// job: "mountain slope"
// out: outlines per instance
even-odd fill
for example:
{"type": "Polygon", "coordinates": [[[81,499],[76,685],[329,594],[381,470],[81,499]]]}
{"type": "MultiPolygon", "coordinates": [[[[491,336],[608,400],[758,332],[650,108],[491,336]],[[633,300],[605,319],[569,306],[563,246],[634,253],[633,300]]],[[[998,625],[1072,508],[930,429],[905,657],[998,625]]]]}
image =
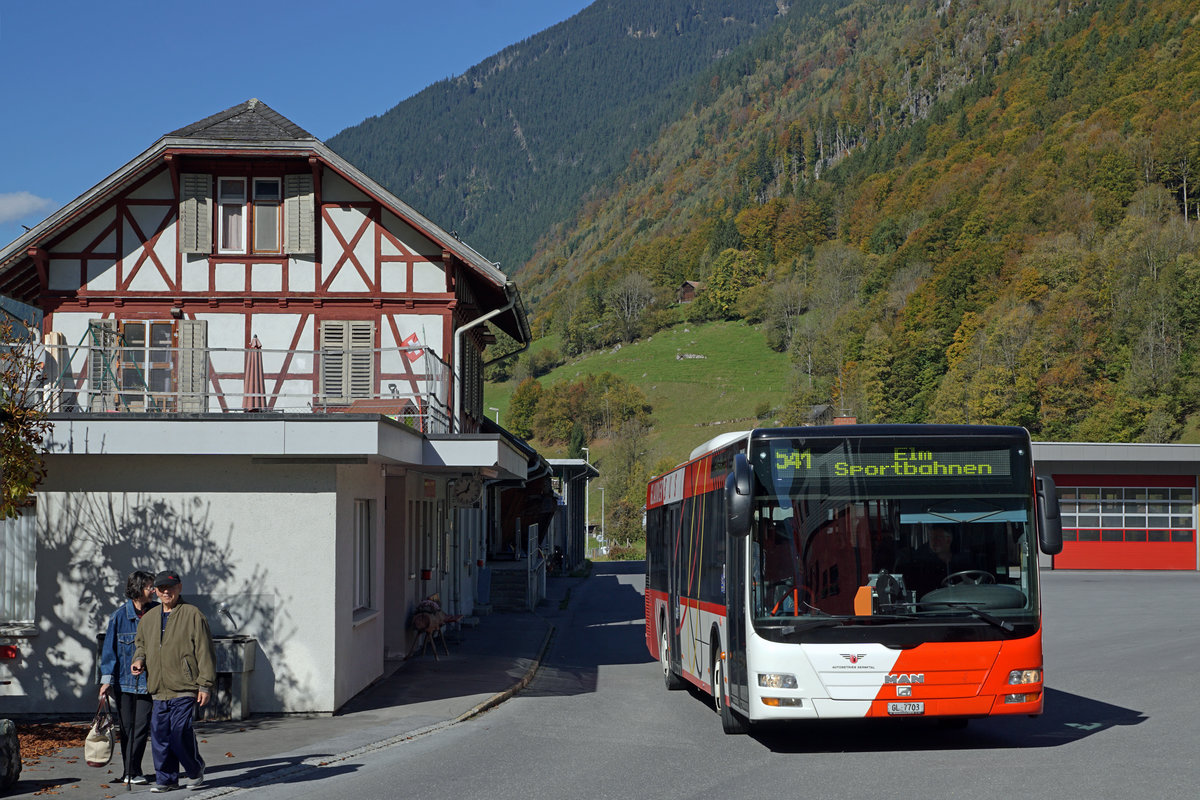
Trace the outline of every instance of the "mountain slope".
{"type": "Polygon", "coordinates": [[[1200,395],[1200,304],[1200,239],[1194,232],[1200,156],[1200,20],[1191,4],[1177,0],[1097,0],[1068,4],[1043,0],[958,0],[905,4],[858,0],[802,20],[794,12],[701,75],[688,108],[569,224],[553,232],[516,276],[538,311],[535,328],[560,332],[569,352],[611,344],[622,336],[614,288],[636,272],[650,281],[658,301],[641,321],[644,334],[669,320],[670,293],[685,278],[708,284],[694,315],[761,322],[771,345],[790,354],[799,378],[792,406],[833,401],[869,421],[1003,422],[1024,425],[1041,438],[1170,440],[1190,428],[1200,395]]]}
{"type": "Polygon", "coordinates": [[[785,4],[770,0],[601,0],[574,17],[506,49],[458,77],[435,84],[383,114],[341,132],[328,141],[334,149],[402,197],[419,197],[423,213],[509,269],[526,260],[542,233],[571,215],[593,186],[602,185],[626,165],[631,152],[655,140],[661,127],[677,117],[689,99],[688,82],[696,73],[772,24],[785,4]]]}

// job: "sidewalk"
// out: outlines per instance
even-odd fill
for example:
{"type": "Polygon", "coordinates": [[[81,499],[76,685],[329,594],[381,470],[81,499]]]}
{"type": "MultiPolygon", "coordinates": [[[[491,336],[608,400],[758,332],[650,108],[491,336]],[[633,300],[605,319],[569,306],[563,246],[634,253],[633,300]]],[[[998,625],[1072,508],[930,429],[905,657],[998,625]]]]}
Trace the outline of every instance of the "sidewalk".
{"type": "MultiPolygon", "coordinates": [[[[560,604],[583,578],[548,578],[547,597],[533,613],[498,613],[479,617],[479,626],[446,636],[451,655],[416,654],[410,659],[385,665],[385,677],[353,699],[336,716],[266,716],[239,722],[198,723],[196,727],[201,752],[207,763],[206,790],[171,796],[200,798],[215,797],[287,778],[294,780],[300,773],[356,757],[398,742],[431,733],[480,713],[510,697],[532,679],[548,647],[560,604]]],[[[19,782],[4,797],[59,794],[75,800],[96,800],[149,792],[150,786],[127,787],[117,781],[121,774],[119,747],[109,768],[90,768],[83,762],[82,746],[62,751],[22,770],[19,782]]],[[[149,749],[142,768],[153,773],[149,749]]]]}

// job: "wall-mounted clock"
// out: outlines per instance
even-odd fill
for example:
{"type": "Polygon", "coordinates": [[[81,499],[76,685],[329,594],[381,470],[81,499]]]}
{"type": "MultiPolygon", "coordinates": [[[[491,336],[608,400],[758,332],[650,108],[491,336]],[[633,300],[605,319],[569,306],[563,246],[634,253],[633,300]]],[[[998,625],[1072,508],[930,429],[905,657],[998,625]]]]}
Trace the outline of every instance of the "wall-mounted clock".
{"type": "Polygon", "coordinates": [[[472,505],[478,501],[482,492],[482,482],[478,477],[472,476],[457,479],[454,482],[452,492],[455,501],[462,505],[472,505]]]}

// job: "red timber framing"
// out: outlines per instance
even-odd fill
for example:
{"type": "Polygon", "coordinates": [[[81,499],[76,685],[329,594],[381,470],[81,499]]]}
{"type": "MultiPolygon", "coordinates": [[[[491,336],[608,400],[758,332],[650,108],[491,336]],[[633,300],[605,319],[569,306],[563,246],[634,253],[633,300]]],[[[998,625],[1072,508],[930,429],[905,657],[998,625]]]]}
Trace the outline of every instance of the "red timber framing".
{"type": "MultiPolygon", "coordinates": [[[[460,432],[476,431],[482,418],[482,352],[493,339],[479,317],[527,345],[531,333],[517,287],[492,262],[438,226],[297,125],[253,98],[172,132],[0,251],[0,293],[42,309],[44,330],[54,341],[100,339],[110,349],[109,331],[153,334],[161,344],[144,352],[154,387],[163,386],[174,366],[175,396],[155,390],[165,404],[170,398],[188,413],[221,395],[214,385],[226,384],[230,399],[243,388],[230,354],[258,334],[263,351],[277,351],[266,360],[267,384],[285,390],[275,397],[280,408],[295,409],[313,383],[312,407],[341,411],[370,396],[412,396],[395,390],[421,383],[437,405],[438,425],[460,432]],[[182,353],[172,365],[158,361],[167,320],[173,336],[189,350],[185,374],[182,353]],[[391,346],[422,347],[438,361],[396,358],[391,346]],[[194,358],[203,347],[218,366],[205,383],[204,363],[194,358]],[[322,346],[345,357],[313,366],[322,346]],[[372,344],[377,354],[372,362],[363,352],[372,344]],[[352,347],[338,348],[345,335],[352,347]]],[[[122,398],[108,396],[108,379],[98,373],[82,387],[90,399],[121,404],[122,398]]]]}
{"type": "MultiPolygon", "coordinates": [[[[29,253],[37,268],[37,288],[25,293],[45,310],[44,331],[54,330],[54,313],[84,311],[98,319],[196,319],[205,315],[236,313],[244,316],[243,334],[246,344],[254,334],[253,316],[278,313],[297,316],[288,342],[263,343],[267,349],[288,349],[278,369],[265,375],[272,402],[286,380],[320,382],[314,365],[298,373],[294,351],[319,350],[321,322],[339,320],[370,320],[375,323],[374,348],[381,348],[390,333],[389,346],[405,339],[396,317],[409,314],[441,317],[441,358],[450,363],[457,317],[475,305],[459,298],[461,260],[439,246],[436,253],[416,253],[382,224],[386,213],[419,231],[419,227],[341,173],[336,173],[367,198],[347,203],[321,200],[321,171],[328,166],[317,158],[277,157],[257,151],[212,153],[198,157],[193,153],[166,153],[164,160],[103,201],[29,253]],[[291,254],[218,253],[215,246],[219,214],[212,214],[214,250],[205,258],[189,258],[175,245],[173,261],[157,244],[178,221],[181,172],[197,172],[219,176],[280,177],[300,171],[313,172],[317,219],[314,226],[315,253],[302,261],[309,289],[294,291],[291,254]],[[78,262],[78,289],[49,290],[48,260],[78,262]],[[439,263],[447,277],[443,291],[413,292],[416,264],[439,263]],[[116,289],[87,289],[88,264],[100,261],[114,264],[116,289]],[[55,251],[55,246],[106,216],[111,218],[78,252],[55,251]],[[252,277],[256,265],[278,264],[283,285],[273,290],[256,290],[252,277]],[[174,198],[136,199],[130,196],[165,173],[169,172],[174,198]],[[243,266],[246,280],[238,290],[217,290],[218,264],[227,276],[231,264],[243,266]],[[156,271],[165,287],[151,292],[131,289],[142,269],[156,271]],[[398,265],[404,269],[403,291],[384,292],[383,270],[398,265]],[[362,291],[334,291],[336,278],[349,270],[361,281],[362,291]],[[333,210],[358,210],[354,225],[339,225],[333,210]],[[367,264],[355,251],[362,242],[370,241],[375,263],[367,264]],[[207,271],[206,280],[184,279],[184,270],[199,267],[207,271]],[[137,209],[159,209],[161,214],[133,213],[137,209]]],[[[427,376],[405,358],[400,371],[383,372],[381,354],[375,354],[377,386],[397,381],[417,394],[427,376]]],[[[222,396],[221,381],[240,378],[242,374],[210,370],[209,378],[221,409],[237,408],[241,401],[222,396]]]]}
{"type": "Polygon", "coordinates": [[[1195,570],[1199,567],[1197,545],[1197,477],[1193,475],[1113,475],[1055,474],[1054,479],[1058,489],[1062,511],[1064,545],[1062,553],[1054,557],[1054,569],[1133,570],[1195,570]]]}

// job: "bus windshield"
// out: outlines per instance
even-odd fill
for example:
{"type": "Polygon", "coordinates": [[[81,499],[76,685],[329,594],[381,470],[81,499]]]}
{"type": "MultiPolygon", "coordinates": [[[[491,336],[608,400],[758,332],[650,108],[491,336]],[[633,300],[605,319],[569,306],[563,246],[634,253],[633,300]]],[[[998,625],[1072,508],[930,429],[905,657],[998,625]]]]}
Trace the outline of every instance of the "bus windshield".
{"type": "Polygon", "coordinates": [[[1016,437],[932,438],[846,436],[834,438],[752,438],[748,457],[757,479],[750,547],[751,616],[756,628],[844,625],[976,624],[1011,631],[1014,623],[1037,624],[1036,545],[1029,442],[1016,437]]]}

